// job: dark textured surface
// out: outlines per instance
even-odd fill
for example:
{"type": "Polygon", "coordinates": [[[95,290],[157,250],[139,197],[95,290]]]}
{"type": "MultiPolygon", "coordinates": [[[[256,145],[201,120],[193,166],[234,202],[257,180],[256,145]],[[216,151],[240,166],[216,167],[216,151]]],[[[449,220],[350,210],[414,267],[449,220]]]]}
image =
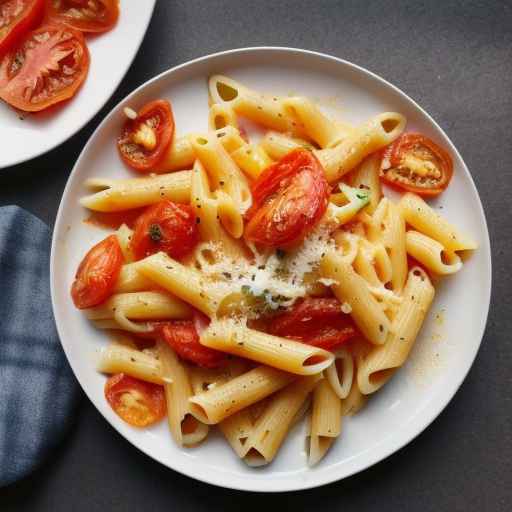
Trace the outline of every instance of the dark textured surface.
{"type": "Polygon", "coordinates": [[[458,147],[473,175],[486,211],[493,250],[494,279],[491,312],[481,350],[463,386],[440,417],[409,446],[372,468],[347,480],[312,491],[270,496],[227,491],[201,484],[168,470],[147,458],[113,431],[85,398],[77,418],[76,426],[55,453],[53,460],[32,477],[0,492],[0,510],[60,511],[191,510],[238,510],[243,506],[293,508],[300,510],[337,510],[508,511],[512,509],[512,343],[512,314],[509,269],[512,253],[512,6],[511,2],[381,2],[263,1],[183,1],[159,0],[150,28],[136,60],[111,102],[87,127],[61,147],[29,163],[0,172],[0,204],[18,203],[52,225],[68,173],[92,130],[111,107],[136,86],[169,67],[201,55],[235,47],[262,45],[293,46],[326,52],[360,64],[396,84],[433,115],[458,147]]]}

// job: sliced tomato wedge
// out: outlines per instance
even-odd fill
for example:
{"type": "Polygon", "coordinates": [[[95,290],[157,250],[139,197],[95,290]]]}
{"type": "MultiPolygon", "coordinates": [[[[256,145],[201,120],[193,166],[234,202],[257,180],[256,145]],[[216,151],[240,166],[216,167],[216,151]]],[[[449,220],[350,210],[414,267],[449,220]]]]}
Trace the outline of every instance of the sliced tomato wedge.
{"type": "Polygon", "coordinates": [[[163,386],[146,382],[121,373],[112,376],[107,380],[104,391],[107,401],[119,417],[132,426],[141,427],[146,427],[162,419],[166,413],[166,401],[163,386]]]}
{"type": "Polygon", "coordinates": [[[153,205],[148,207],[138,218],[135,222],[131,243],[132,250],[136,259],[141,259],[156,252],[163,251],[173,258],[179,259],[191,252],[199,240],[199,233],[194,212],[190,205],[177,204],[169,200],[163,200],[153,205]]]}
{"type": "Polygon", "coordinates": [[[17,46],[13,48],[4,57],[0,64],[0,98],[14,107],[24,111],[39,111],[70,98],[74,95],[85,80],[89,67],[89,53],[83,35],[71,28],[63,26],[47,25],[25,35],[17,46]]]}
{"type": "Polygon", "coordinates": [[[36,26],[41,20],[44,10],[45,0],[4,0],[0,2],[0,56],[13,47],[24,34],[36,26]]]}
{"type": "MultiPolygon", "coordinates": [[[[183,359],[205,368],[215,368],[221,366],[227,361],[227,354],[202,345],[199,340],[199,335],[196,328],[197,320],[183,321],[157,322],[153,322],[153,335],[162,339],[183,359]]],[[[200,320],[201,324],[208,323],[208,319],[200,320]]],[[[205,316],[197,312],[197,315],[205,316]]]]}
{"type": "Polygon", "coordinates": [[[289,310],[273,318],[268,327],[268,333],[292,339],[327,350],[333,350],[356,335],[357,331],[349,315],[345,314],[341,311],[341,304],[335,298],[307,298],[297,303],[289,310]]]}
{"type": "Polygon", "coordinates": [[[268,247],[287,247],[300,241],[313,229],[325,212],[328,204],[329,188],[322,166],[315,156],[309,151],[302,149],[298,149],[289,153],[277,162],[269,166],[251,186],[253,204],[246,216],[248,222],[245,228],[245,236],[247,240],[268,247]]]}
{"type": "Polygon", "coordinates": [[[449,184],[453,174],[453,162],[447,151],[425,136],[418,133],[405,133],[384,150],[380,171],[380,177],[387,183],[397,188],[412,192],[422,196],[430,197],[439,195],[449,184]]]}
{"type": "Polygon", "coordinates": [[[171,104],[165,100],[156,100],[148,103],[139,111],[136,118],[127,120],[117,141],[118,150],[124,162],[129,166],[137,171],[146,172],[153,170],[156,165],[162,159],[172,140],[175,126],[171,104]]]}
{"type": "Polygon", "coordinates": [[[83,32],[91,32],[96,33],[108,31],[116,24],[119,16],[119,0],[47,0],[46,13],[46,19],[53,23],[61,23],[83,32]]]}
{"type": "Polygon", "coordinates": [[[124,260],[120,245],[116,235],[111,235],[90,249],[80,264],[71,288],[71,296],[76,307],[80,309],[89,308],[97,305],[103,302],[111,295],[114,288],[124,260]]]}

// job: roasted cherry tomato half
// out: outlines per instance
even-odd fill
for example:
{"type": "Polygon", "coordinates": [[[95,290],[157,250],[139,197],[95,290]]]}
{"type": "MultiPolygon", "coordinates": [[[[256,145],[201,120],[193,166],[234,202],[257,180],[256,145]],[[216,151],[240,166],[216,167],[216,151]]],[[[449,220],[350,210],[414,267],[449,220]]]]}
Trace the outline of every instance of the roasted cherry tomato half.
{"type": "Polygon", "coordinates": [[[333,350],[356,335],[357,331],[349,315],[345,314],[341,311],[341,304],[335,298],[307,298],[292,306],[290,310],[280,314],[272,319],[268,327],[268,332],[274,335],[289,338],[327,350],[333,350]]]}
{"type": "Polygon", "coordinates": [[[33,28],[38,25],[43,15],[45,0],[4,0],[0,2],[0,56],[13,47],[24,34],[33,28]]]}
{"type": "Polygon", "coordinates": [[[202,345],[199,340],[199,335],[194,321],[172,321],[168,322],[159,322],[155,323],[155,334],[165,341],[177,354],[181,358],[206,368],[215,368],[221,366],[226,362],[227,358],[226,354],[211,348],[202,345]]]}
{"type": "Polygon", "coordinates": [[[119,16],[119,0],[46,0],[46,20],[52,23],[61,23],[83,32],[92,32],[96,33],[108,31],[116,24],[119,16]]]}
{"type": "Polygon", "coordinates": [[[164,156],[172,141],[175,126],[171,104],[165,100],[156,100],[146,104],[138,113],[136,118],[127,120],[117,142],[119,152],[124,162],[137,171],[146,172],[152,171],[164,156]]]}
{"type": "Polygon", "coordinates": [[[424,196],[436,196],[446,189],[453,175],[453,162],[447,151],[423,135],[416,133],[405,133],[384,150],[380,170],[380,177],[387,183],[395,187],[424,196]]]}
{"type": "Polygon", "coordinates": [[[132,426],[141,427],[146,427],[162,419],[166,413],[166,401],[163,386],[146,382],[121,373],[112,376],[106,382],[104,391],[107,401],[119,417],[132,426]]]}
{"type": "Polygon", "coordinates": [[[14,107],[24,111],[39,111],[70,98],[75,94],[86,78],[89,67],[89,53],[82,34],[74,29],[60,25],[47,25],[26,34],[17,45],[6,54],[0,64],[0,98],[14,107]]]}
{"type": "Polygon", "coordinates": [[[190,253],[196,245],[199,239],[199,233],[194,212],[190,205],[177,204],[169,200],[163,200],[158,203],[147,208],[138,218],[135,222],[131,243],[132,250],[136,259],[141,259],[156,252],[163,251],[173,258],[178,259],[190,253]]]}
{"type": "Polygon", "coordinates": [[[309,151],[302,149],[298,149],[291,152],[275,163],[271,165],[256,179],[251,188],[253,203],[246,216],[248,222],[245,228],[245,236],[247,240],[268,247],[286,247],[301,241],[314,227],[325,213],[328,204],[329,188],[322,166],[315,156],[309,151]]]}
{"type": "Polygon", "coordinates": [[[103,302],[110,297],[116,284],[123,262],[123,256],[119,242],[116,235],[111,235],[91,248],[82,261],[79,266],[71,290],[71,295],[74,303],[77,308],[82,309],[93,307],[103,302]]]}

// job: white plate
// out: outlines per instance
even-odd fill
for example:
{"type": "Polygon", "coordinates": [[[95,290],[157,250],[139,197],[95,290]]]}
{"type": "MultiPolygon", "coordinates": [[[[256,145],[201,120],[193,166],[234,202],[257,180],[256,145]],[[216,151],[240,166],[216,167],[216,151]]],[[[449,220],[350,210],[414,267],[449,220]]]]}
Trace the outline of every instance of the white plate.
{"type": "Polygon", "coordinates": [[[62,344],[71,365],[86,394],[108,421],[136,447],[168,467],[200,480],[225,487],[255,491],[284,491],[310,488],[341,479],[366,468],[388,456],[410,441],[435,419],[453,396],[465,377],[476,355],[484,330],[489,305],[491,284],[491,265],[489,239],[483,210],[471,176],[457,151],[439,126],[416,104],[398,89],[366,70],[336,58],[302,50],[278,48],[254,48],[229,51],[204,57],[171,69],[143,85],[126,98],[105,118],[86,145],[69,178],[56,220],[51,257],[51,283],[54,312],[62,344]],[[458,275],[446,279],[439,284],[434,305],[407,364],[369,403],[359,414],[344,421],[342,436],[319,465],[312,469],[307,468],[304,450],[304,425],[295,428],[270,466],[257,469],[246,468],[220,436],[214,434],[200,447],[186,450],[175,447],[164,422],[148,430],[137,430],[122,422],[111,410],[103,396],[104,377],[94,370],[94,351],[106,344],[106,334],[95,330],[72,304],[68,293],[77,266],[87,250],[105,236],[105,232],[81,222],[88,213],[78,206],[78,199],[86,193],[82,182],[93,176],[119,178],[130,174],[119,161],[114,142],[124,118],[122,108],[127,105],[137,108],[150,99],[162,97],[172,100],[179,133],[207,129],[207,77],[214,73],[225,73],[261,91],[284,95],[293,92],[319,99],[335,116],[341,114],[351,121],[359,122],[379,112],[393,110],[405,114],[409,120],[407,129],[421,131],[449,149],[455,164],[455,174],[449,189],[434,204],[449,219],[476,238],[480,246],[458,275]]]}
{"type": "Polygon", "coordinates": [[[105,34],[86,37],[91,57],[91,62],[88,76],[75,97],[65,105],[56,108],[47,113],[43,112],[26,116],[22,121],[16,111],[0,100],[0,139],[2,143],[2,150],[0,154],[0,169],[21,163],[38,156],[58,146],[79,131],[104,105],[116,89],[135,57],[149,24],[156,0],[133,1],[122,0],[120,4],[120,16],[116,27],[105,34]]]}

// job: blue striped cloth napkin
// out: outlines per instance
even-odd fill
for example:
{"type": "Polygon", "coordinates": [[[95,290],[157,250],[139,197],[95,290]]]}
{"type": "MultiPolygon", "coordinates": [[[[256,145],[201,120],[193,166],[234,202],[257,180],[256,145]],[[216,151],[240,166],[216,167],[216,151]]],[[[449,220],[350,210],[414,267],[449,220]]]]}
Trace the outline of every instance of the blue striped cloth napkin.
{"type": "Polygon", "coordinates": [[[50,297],[49,274],[50,230],[43,222],[17,206],[0,207],[0,487],[18,480],[39,466],[50,454],[72,420],[73,410],[79,396],[79,390],[60,345],[54,322],[50,297]]]}

